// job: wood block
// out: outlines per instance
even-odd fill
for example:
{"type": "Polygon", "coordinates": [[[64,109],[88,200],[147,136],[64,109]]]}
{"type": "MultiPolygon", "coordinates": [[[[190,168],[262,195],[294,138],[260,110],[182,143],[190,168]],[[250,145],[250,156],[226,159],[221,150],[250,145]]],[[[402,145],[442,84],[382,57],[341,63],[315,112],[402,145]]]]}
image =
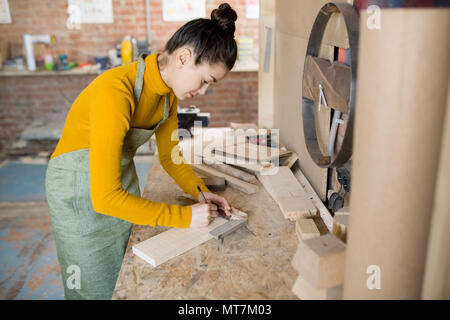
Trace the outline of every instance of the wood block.
{"type": "Polygon", "coordinates": [[[333,220],[333,228],[332,233],[338,238],[346,244],[347,236],[348,225],[349,215],[335,215],[334,219],[333,220]]]}
{"type": "Polygon", "coordinates": [[[338,300],[342,299],[343,286],[342,284],[331,288],[322,289],[318,289],[314,287],[305,279],[300,275],[299,275],[291,291],[299,298],[303,300],[338,300]]]}
{"type": "Polygon", "coordinates": [[[255,194],[258,190],[258,186],[241,180],[210,167],[201,164],[197,165],[194,164],[190,166],[196,171],[207,175],[225,178],[227,184],[236,189],[248,194],[255,194]]]}
{"type": "Polygon", "coordinates": [[[253,173],[262,172],[266,170],[271,170],[274,166],[274,164],[268,162],[262,163],[254,161],[239,161],[232,156],[228,155],[223,155],[215,154],[214,152],[213,157],[214,161],[221,163],[224,163],[239,167],[249,171],[253,173]]]}
{"type": "Polygon", "coordinates": [[[291,155],[292,151],[286,150],[280,150],[280,149],[262,145],[258,145],[251,143],[239,143],[226,145],[225,143],[223,144],[219,143],[215,145],[214,152],[219,155],[231,156],[235,156],[238,158],[263,162],[264,161],[268,162],[272,161],[279,160],[279,157],[291,155]]]}
{"type": "Polygon", "coordinates": [[[283,166],[287,166],[287,167],[291,168],[299,158],[298,157],[297,153],[293,152],[292,154],[282,161],[281,162],[283,166]]]}
{"type": "Polygon", "coordinates": [[[257,181],[256,177],[252,174],[250,174],[239,169],[238,169],[226,164],[211,164],[209,166],[222,172],[240,179],[249,183],[256,183],[257,181]]]}
{"type": "Polygon", "coordinates": [[[320,233],[313,219],[303,218],[301,218],[296,220],[296,233],[300,241],[301,240],[305,240],[320,236],[320,233]]]}
{"type": "Polygon", "coordinates": [[[202,179],[207,187],[212,191],[224,191],[226,188],[226,181],[224,177],[202,177],[202,179]]]}
{"type": "Polygon", "coordinates": [[[278,173],[269,175],[256,174],[258,178],[268,192],[277,203],[279,206],[285,218],[295,221],[299,218],[305,218],[313,216],[316,212],[316,208],[311,201],[311,200],[295,177],[289,167],[278,167],[278,173]]]}
{"type": "Polygon", "coordinates": [[[342,284],[344,280],[345,256],[346,245],[332,234],[327,234],[322,236],[300,241],[296,252],[293,258],[292,263],[293,267],[314,287],[319,289],[330,288],[342,284]]]}

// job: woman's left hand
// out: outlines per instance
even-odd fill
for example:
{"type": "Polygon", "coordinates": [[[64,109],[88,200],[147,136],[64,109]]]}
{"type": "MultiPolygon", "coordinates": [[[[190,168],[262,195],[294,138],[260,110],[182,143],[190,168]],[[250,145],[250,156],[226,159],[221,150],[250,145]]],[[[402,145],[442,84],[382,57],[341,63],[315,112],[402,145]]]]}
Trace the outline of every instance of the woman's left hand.
{"type": "MultiPolygon", "coordinates": [[[[204,195],[207,201],[211,201],[209,202],[216,204],[220,209],[221,207],[229,218],[233,214],[231,213],[238,209],[236,209],[230,205],[228,201],[224,198],[216,194],[208,192],[203,192],[204,195]]],[[[205,202],[204,198],[200,195],[198,199],[200,203],[205,203],[205,202]]]]}

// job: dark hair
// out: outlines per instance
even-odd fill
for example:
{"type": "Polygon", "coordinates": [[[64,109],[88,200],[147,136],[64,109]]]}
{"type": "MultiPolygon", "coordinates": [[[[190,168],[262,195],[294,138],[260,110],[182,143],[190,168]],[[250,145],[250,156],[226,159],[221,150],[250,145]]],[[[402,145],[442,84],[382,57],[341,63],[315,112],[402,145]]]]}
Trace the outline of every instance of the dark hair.
{"type": "Polygon", "coordinates": [[[212,64],[219,63],[223,63],[230,71],[233,67],[237,56],[237,46],[234,39],[235,25],[237,18],[236,12],[232,9],[228,3],[222,3],[218,8],[213,10],[211,14],[211,19],[204,19],[202,18],[189,21],[176,31],[166,44],[165,51],[171,54],[177,49],[185,45],[190,45],[193,49],[195,57],[196,55],[195,65],[205,62],[212,64]]]}

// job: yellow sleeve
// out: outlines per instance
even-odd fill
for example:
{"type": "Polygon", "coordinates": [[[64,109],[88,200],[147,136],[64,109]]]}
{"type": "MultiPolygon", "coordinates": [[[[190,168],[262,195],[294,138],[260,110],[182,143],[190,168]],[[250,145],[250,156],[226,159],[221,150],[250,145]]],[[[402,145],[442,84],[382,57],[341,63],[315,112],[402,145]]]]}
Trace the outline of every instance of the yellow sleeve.
{"type": "Polygon", "coordinates": [[[156,138],[160,162],[165,171],[171,176],[184,192],[192,195],[197,200],[200,193],[197,189],[198,184],[203,192],[210,192],[204,183],[203,180],[196,175],[191,167],[184,158],[178,145],[178,127],[177,106],[178,102],[177,98],[174,98],[171,104],[169,117],[165,123],[160,126],[156,132],[156,138]],[[172,158],[172,156],[175,160],[175,163],[172,158]]]}
{"type": "Polygon", "coordinates": [[[126,134],[130,127],[130,122],[134,109],[133,95],[119,86],[115,87],[105,85],[97,89],[91,100],[90,111],[90,180],[92,204],[95,211],[104,214],[116,217],[136,224],[156,226],[167,226],[185,228],[189,227],[192,214],[189,206],[170,205],[166,203],[157,203],[131,194],[122,188],[121,177],[121,158],[123,142],[126,134]]]}

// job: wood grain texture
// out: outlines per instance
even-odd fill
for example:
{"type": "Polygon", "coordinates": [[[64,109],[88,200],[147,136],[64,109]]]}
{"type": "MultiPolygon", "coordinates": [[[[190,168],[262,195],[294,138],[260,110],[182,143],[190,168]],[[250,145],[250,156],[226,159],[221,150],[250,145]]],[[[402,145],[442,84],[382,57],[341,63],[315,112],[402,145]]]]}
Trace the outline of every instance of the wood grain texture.
{"type": "Polygon", "coordinates": [[[188,228],[173,228],[139,243],[132,247],[133,253],[149,263],[155,267],[179,255],[184,253],[213,238],[213,236],[209,234],[209,232],[227,223],[227,220],[221,217],[217,217],[207,227],[194,229],[188,228]]]}
{"type": "Polygon", "coordinates": [[[278,173],[269,175],[256,174],[259,180],[273,198],[279,205],[284,217],[293,221],[297,220],[299,218],[311,217],[316,214],[316,208],[305,191],[295,177],[289,167],[278,167],[278,173]]]}

